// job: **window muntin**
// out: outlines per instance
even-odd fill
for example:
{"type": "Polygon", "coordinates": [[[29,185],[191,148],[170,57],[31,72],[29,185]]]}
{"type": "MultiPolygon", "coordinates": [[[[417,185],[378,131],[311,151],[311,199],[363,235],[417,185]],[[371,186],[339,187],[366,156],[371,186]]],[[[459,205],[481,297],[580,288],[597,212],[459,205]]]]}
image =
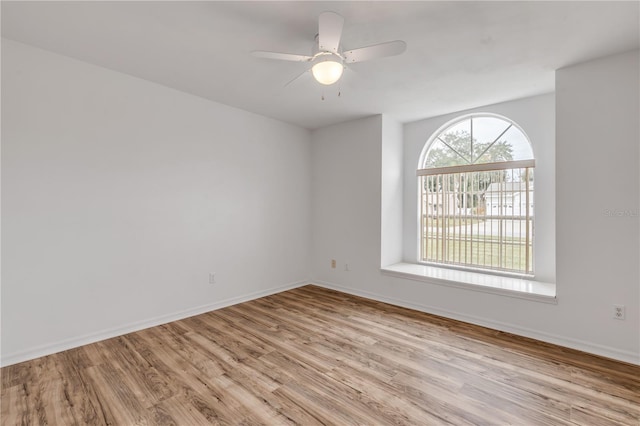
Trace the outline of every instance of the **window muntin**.
{"type": "Polygon", "coordinates": [[[473,115],[459,119],[433,135],[425,147],[418,175],[420,194],[420,224],[419,261],[426,263],[512,274],[533,276],[533,265],[534,184],[533,177],[534,161],[531,146],[524,132],[514,123],[506,118],[492,115],[473,115]]]}

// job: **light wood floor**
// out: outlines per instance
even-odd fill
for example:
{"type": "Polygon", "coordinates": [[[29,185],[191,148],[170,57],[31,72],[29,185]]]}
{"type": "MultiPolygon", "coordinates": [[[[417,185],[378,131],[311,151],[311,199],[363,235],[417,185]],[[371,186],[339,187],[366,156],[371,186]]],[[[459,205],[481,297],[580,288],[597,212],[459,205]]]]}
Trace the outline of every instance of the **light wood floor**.
{"type": "Polygon", "coordinates": [[[640,421],[640,368],[530,340],[312,286],[308,286],[8,367],[2,368],[2,424],[111,424],[115,425],[286,424],[312,425],[316,424],[507,425],[638,425],[640,421]]]}

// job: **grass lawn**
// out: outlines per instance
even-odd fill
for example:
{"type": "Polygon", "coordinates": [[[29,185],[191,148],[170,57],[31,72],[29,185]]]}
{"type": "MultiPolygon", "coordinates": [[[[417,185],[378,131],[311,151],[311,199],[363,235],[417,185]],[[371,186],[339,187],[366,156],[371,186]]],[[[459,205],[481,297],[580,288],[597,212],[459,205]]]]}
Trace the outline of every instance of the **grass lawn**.
{"type": "MultiPolygon", "coordinates": [[[[526,261],[527,253],[525,245],[525,238],[513,237],[502,237],[501,241],[495,236],[481,236],[472,242],[459,237],[443,241],[442,236],[430,238],[429,243],[423,242],[422,253],[426,255],[423,261],[498,269],[505,271],[522,273],[526,271],[526,261]]],[[[529,251],[529,273],[532,273],[533,251],[531,245],[529,251]]]]}

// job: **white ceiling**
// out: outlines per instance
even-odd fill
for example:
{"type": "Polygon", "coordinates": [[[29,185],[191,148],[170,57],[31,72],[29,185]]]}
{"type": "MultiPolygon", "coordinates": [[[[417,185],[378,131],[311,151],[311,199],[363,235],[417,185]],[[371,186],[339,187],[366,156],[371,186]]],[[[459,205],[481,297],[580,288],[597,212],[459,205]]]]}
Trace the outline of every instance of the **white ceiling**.
{"type": "Polygon", "coordinates": [[[229,105],[312,129],[377,113],[387,113],[404,122],[497,102],[554,91],[554,70],[575,63],[640,47],[639,2],[515,2],[267,2],[141,1],[77,2],[2,2],[2,36],[39,47],[229,105]],[[323,88],[307,74],[285,87],[286,83],[304,71],[306,64],[258,59],[249,55],[253,49],[310,54],[317,29],[317,16],[326,9],[337,12],[345,17],[342,45],[346,49],[399,39],[406,41],[409,47],[403,55],[351,65],[339,87],[323,88]]]}

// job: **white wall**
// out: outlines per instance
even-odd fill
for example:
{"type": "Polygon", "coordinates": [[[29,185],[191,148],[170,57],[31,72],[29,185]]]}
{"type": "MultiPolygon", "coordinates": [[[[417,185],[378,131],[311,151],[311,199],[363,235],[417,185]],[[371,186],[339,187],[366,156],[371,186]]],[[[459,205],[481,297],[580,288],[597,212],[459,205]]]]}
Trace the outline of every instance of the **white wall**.
{"type": "Polygon", "coordinates": [[[596,339],[606,345],[616,346],[636,354],[635,362],[640,362],[640,274],[638,270],[640,235],[640,187],[639,183],[640,119],[639,53],[635,51],[561,69],[557,73],[557,266],[558,295],[566,310],[575,314],[565,319],[575,328],[574,334],[581,339],[596,339]],[[626,321],[618,321],[611,319],[613,304],[626,305],[626,321]]]}
{"type": "Polygon", "coordinates": [[[381,165],[383,179],[381,181],[381,265],[388,265],[401,262],[403,258],[403,210],[398,208],[404,204],[404,177],[403,156],[404,152],[403,141],[403,128],[402,124],[387,116],[382,116],[381,165]]]}
{"type": "Polygon", "coordinates": [[[3,365],[250,298],[307,282],[309,269],[310,211],[310,133],[306,130],[215,103],[142,80],[9,41],[2,40],[2,359],[3,365]],[[216,272],[216,285],[208,284],[208,272],[216,272]]]}
{"type": "MultiPolygon", "coordinates": [[[[372,183],[390,179],[387,168],[381,170],[382,153],[387,143],[382,128],[383,118],[377,117],[336,125],[312,133],[313,206],[312,227],[312,258],[313,276],[317,283],[344,291],[563,345],[640,364],[638,274],[638,216],[616,219],[603,216],[604,206],[579,208],[580,203],[591,196],[590,186],[607,190],[606,207],[637,210],[638,204],[638,76],[637,57],[627,55],[608,58],[559,71],[557,85],[557,151],[557,271],[558,301],[557,305],[380,275],[380,238],[382,191],[372,183]],[[598,165],[604,176],[615,176],[619,187],[606,186],[595,177],[581,183],[576,179],[584,174],[583,158],[591,169],[598,165]],[[613,320],[611,306],[615,303],[627,305],[627,321],[613,320]],[[587,222],[603,230],[594,231],[595,239],[582,233],[587,222]],[[338,259],[339,269],[330,269],[329,258],[338,259]],[[345,271],[339,266],[349,261],[351,271],[345,271]],[[573,154],[578,147],[584,153],[576,158],[573,154]],[[576,219],[585,209],[589,212],[583,219],[576,219]],[[615,115],[616,126],[608,125],[615,115]]],[[[492,109],[516,120],[534,140],[547,144],[542,138],[553,138],[553,129],[529,126],[527,119],[549,124],[548,114],[553,110],[553,94],[511,103],[509,110],[492,109]],[[519,116],[518,109],[538,112],[540,117],[519,116]]],[[[416,155],[410,170],[405,170],[405,207],[414,190],[418,135],[422,144],[438,126],[430,120],[404,126],[404,157],[416,155]]],[[[537,162],[553,163],[553,153],[534,145],[537,162]]],[[[543,220],[553,223],[553,217],[537,217],[537,233],[543,220]]],[[[546,177],[536,173],[536,190],[546,177]]],[[[547,168],[547,178],[552,180],[553,170],[547,168]]],[[[415,209],[404,214],[413,217],[415,209]]]]}
{"type": "Polygon", "coordinates": [[[382,117],[378,115],[312,131],[312,221],[311,256],[314,281],[339,282],[344,285],[357,287],[365,284],[363,280],[379,280],[381,228],[381,210],[380,206],[382,117]],[[330,268],[330,259],[338,260],[337,269],[330,268]],[[345,271],[345,264],[349,265],[350,271],[345,271]]]}

